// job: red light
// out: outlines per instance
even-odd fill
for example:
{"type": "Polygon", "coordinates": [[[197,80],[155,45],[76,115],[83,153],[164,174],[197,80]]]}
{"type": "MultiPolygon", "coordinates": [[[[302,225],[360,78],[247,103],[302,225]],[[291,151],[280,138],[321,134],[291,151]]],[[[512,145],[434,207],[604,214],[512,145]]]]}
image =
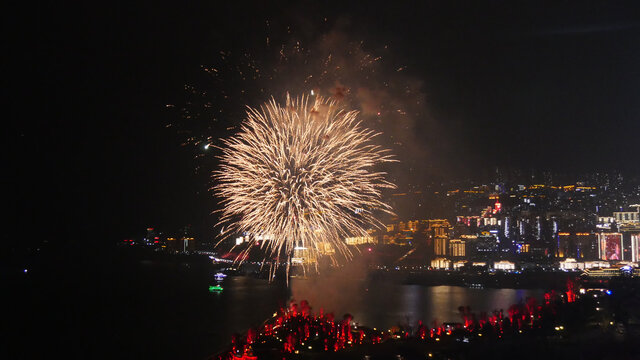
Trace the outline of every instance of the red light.
{"type": "Polygon", "coordinates": [[[156,241],[153,242],[156,243],[156,244],[160,242],[156,240],[156,241]]]}
{"type": "Polygon", "coordinates": [[[160,238],[158,237],[154,237],[155,240],[158,240],[160,238]]]}

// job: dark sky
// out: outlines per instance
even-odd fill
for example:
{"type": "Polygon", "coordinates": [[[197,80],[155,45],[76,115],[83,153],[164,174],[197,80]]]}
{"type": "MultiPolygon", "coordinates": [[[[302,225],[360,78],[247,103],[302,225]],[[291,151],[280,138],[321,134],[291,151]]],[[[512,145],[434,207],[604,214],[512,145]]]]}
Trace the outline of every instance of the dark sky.
{"type": "MultiPolygon", "coordinates": [[[[429,106],[430,118],[438,124],[438,141],[424,144],[441,172],[454,176],[472,176],[475,172],[501,167],[581,171],[617,169],[637,173],[640,111],[640,6],[635,2],[581,1],[550,2],[474,1],[426,1],[421,5],[393,5],[393,1],[359,3],[311,1],[276,7],[263,2],[203,2],[189,5],[176,2],[170,5],[150,2],[65,5],[61,2],[32,3],[4,10],[6,73],[4,83],[9,140],[5,149],[9,159],[7,177],[12,230],[23,239],[110,240],[139,235],[147,225],[172,230],[189,222],[200,228],[210,227],[212,202],[206,198],[206,177],[194,174],[193,150],[180,146],[182,138],[164,125],[176,119],[163,105],[184,101],[183,85],[202,75],[198,65],[209,62],[220,50],[250,48],[263,39],[265,19],[276,29],[291,26],[312,37],[325,17],[354,39],[361,39],[373,49],[389,43],[393,46],[393,61],[405,65],[410,75],[420,81],[429,106]]],[[[416,138],[434,139],[427,126],[415,124],[416,138]]],[[[430,181],[428,171],[420,181],[430,181]]]]}

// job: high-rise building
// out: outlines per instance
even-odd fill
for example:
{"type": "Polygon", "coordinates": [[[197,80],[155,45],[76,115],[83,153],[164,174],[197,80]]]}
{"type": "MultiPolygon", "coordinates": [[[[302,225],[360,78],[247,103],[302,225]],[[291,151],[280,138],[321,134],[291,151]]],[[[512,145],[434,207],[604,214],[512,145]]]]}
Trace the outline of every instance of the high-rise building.
{"type": "Polygon", "coordinates": [[[567,232],[559,232],[557,235],[557,242],[556,257],[564,258],[585,259],[594,259],[598,256],[595,250],[596,243],[595,234],[584,232],[571,233],[567,232]]]}
{"type": "Polygon", "coordinates": [[[623,260],[623,238],[621,233],[597,233],[598,243],[598,258],[601,260],[623,260]]]}
{"type": "Polygon", "coordinates": [[[438,237],[440,236],[444,236],[444,237],[448,236],[448,232],[449,226],[445,226],[440,225],[432,227],[434,236],[438,237]]]}
{"type": "Polygon", "coordinates": [[[449,240],[447,236],[436,236],[434,242],[434,254],[437,256],[445,256],[447,255],[448,245],[449,240]]]}
{"type": "Polygon", "coordinates": [[[449,241],[449,254],[453,257],[464,257],[466,256],[465,247],[465,241],[463,240],[457,239],[453,239],[449,241]]]}
{"type": "Polygon", "coordinates": [[[482,254],[494,253],[498,251],[498,242],[496,238],[489,233],[484,233],[477,237],[477,238],[473,243],[472,247],[474,251],[477,255],[482,254]]]}
{"type": "Polygon", "coordinates": [[[631,237],[631,260],[632,262],[636,262],[640,261],[640,234],[632,234],[631,237]]]}

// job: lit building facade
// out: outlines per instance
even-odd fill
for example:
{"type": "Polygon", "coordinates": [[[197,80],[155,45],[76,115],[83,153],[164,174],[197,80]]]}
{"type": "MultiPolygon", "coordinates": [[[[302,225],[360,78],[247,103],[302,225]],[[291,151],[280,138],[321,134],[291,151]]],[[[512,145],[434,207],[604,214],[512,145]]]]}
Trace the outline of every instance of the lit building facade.
{"type": "Polygon", "coordinates": [[[494,269],[497,270],[501,270],[508,271],[515,270],[515,263],[508,261],[504,260],[502,261],[498,261],[494,263],[494,269]]]}
{"type": "Polygon", "coordinates": [[[635,224],[640,222],[639,212],[630,211],[628,212],[615,212],[613,213],[615,221],[619,224],[624,224],[628,223],[635,224]]]}
{"type": "Polygon", "coordinates": [[[465,247],[465,241],[463,240],[457,239],[453,239],[449,241],[449,255],[453,257],[464,257],[466,256],[465,247]]]}
{"type": "Polygon", "coordinates": [[[176,252],[190,252],[196,250],[196,242],[194,237],[184,236],[179,238],[175,237],[169,237],[166,239],[167,247],[170,250],[176,252]]]}
{"type": "Polygon", "coordinates": [[[361,236],[359,237],[351,237],[345,238],[345,243],[348,245],[356,245],[371,244],[375,243],[375,241],[374,237],[370,236],[361,236]]]}
{"type": "Polygon", "coordinates": [[[577,262],[576,259],[572,258],[568,258],[565,260],[560,262],[559,264],[559,268],[563,270],[581,270],[585,268],[585,263],[581,262],[577,262]]]}
{"type": "Polygon", "coordinates": [[[598,245],[598,258],[601,260],[612,261],[618,261],[623,260],[623,237],[621,233],[597,233],[598,245]]]}
{"type": "Polygon", "coordinates": [[[584,263],[584,267],[585,269],[600,268],[606,268],[610,266],[610,263],[605,261],[588,261],[584,263]]]}
{"type": "Polygon", "coordinates": [[[631,237],[631,260],[632,262],[636,262],[640,261],[640,234],[632,234],[631,237]]]}
{"type": "Polygon", "coordinates": [[[435,269],[447,270],[451,268],[451,264],[452,264],[451,260],[444,258],[437,258],[431,261],[431,267],[435,269]]]}
{"type": "Polygon", "coordinates": [[[613,223],[614,223],[615,219],[614,217],[604,216],[598,216],[598,218],[596,226],[597,229],[601,229],[610,230],[613,223]]]}
{"type": "Polygon", "coordinates": [[[444,236],[436,236],[434,240],[434,254],[437,256],[446,256],[447,254],[449,240],[448,237],[444,236]]]}
{"type": "Polygon", "coordinates": [[[465,261],[454,261],[456,262],[452,262],[452,267],[454,270],[458,270],[462,268],[466,265],[467,262],[465,261]]]}

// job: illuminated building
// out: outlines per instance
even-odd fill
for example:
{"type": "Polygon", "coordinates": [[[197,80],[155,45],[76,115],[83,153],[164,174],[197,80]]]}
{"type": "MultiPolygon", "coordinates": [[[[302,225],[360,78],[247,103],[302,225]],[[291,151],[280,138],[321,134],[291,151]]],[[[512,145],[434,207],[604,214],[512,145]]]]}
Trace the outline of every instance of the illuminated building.
{"type": "Polygon", "coordinates": [[[419,222],[418,220],[413,220],[415,221],[409,221],[407,222],[407,226],[406,230],[413,232],[415,232],[418,230],[419,222]]]}
{"type": "Polygon", "coordinates": [[[170,237],[166,238],[167,248],[174,252],[187,252],[196,250],[196,242],[194,238],[188,236],[184,236],[179,238],[175,237],[170,237]]]}
{"type": "Polygon", "coordinates": [[[439,219],[433,220],[422,221],[426,226],[426,232],[429,239],[433,239],[434,251],[435,256],[444,256],[448,254],[449,231],[451,227],[447,220],[439,219]]]}
{"type": "Polygon", "coordinates": [[[632,234],[631,237],[631,261],[636,262],[640,261],[640,234],[632,234]]]}
{"type": "Polygon", "coordinates": [[[466,225],[467,226],[472,226],[476,227],[480,226],[481,217],[479,216],[457,216],[456,219],[457,223],[461,223],[466,225]]]}
{"type": "Polygon", "coordinates": [[[433,227],[432,228],[435,237],[442,236],[447,236],[448,234],[448,232],[449,226],[439,225],[437,225],[433,227]]]}
{"type": "Polygon", "coordinates": [[[393,237],[387,234],[384,234],[382,237],[382,244],[388,245],[389,244],[393,243],[393,237]]]}
{"type": "Polygon", "coordinates": [[[617,260],[623,260],[623,239],[621,233],[597,233],[598,243],[598,258],[602,260],[608,260],[606,261],[617,260]]]}
{"type": "Polygon", "coordinates": [[[601,229],[605,229],[610,230],[611,228],[613,222],[614,224],[615,219],[616,218],[612,217],[599,216],[597,221],[596,228],[601,229]]]}
{"type": "Polygon", "coordinates": [[[564,232],[558,232],[556,255],[556,257],[563,258],[590,259],[597,258],[593,247],[596,243],[595,235],[588,232],[578,232],[574,233],[564,232]]]}
{"type": "Polygon", "coordinates": [[[503,260],[502,261],[498,261],[494,263],[494,267],[492,267],[496,270],[504,270],[508,271],[511,270],[515,270],[515,263],[509,261],[503,260]]]}
{"type": "Polygon", "coordinates": [[[447,255],[448,245],[449,240],[448,237],[444,236],[436,236],[434,243],[434,252],[436,256],[443,256],[447,255]]]}
{"type": "Polygon", "coordinates": [[[437,258],[431,261],[431,267],[435,269],[439,269],[446,270],[451,268],[451,261],[445,258],[437,258]]]}
{"type": "Polygon", "coordinates": [[[313,261],[310,255],[310,252],[308,248],[301,246],[295,246],[293,255],[291,258],[291,263],[295,265],[304,265],[311,264],[313,261]]]}
{"type": "Polygon", "coordinates": [[[320,254],[325,255],[331,255],[335,254],[335,250],[333,246],[332,246],[330,242],[323,241],[318,243],[318,250],[320,254]]]}
{"type": "Polygon", "coordinates": [[[345,238],[345,243],[348,245],[355,245],[372,244],[375,242],[373,237],[371,236],[362,236],[358,237],[351,237],[345,238]]]}
{"type": "Polygon", "coordinates": [[[528,253],[531,251],[530,246],[530,244],[523,243],[521,244],[516,244],[517,252],[520,253],[528,253]]]}
{"type": "Polygon", "coordinates": [[[577,262],[576,259],[572,258],[567,258],[567,259],[559,263],[559,268],[565,270],[573,270],[584,269],[585,267],[585,263],[581,262],[577,262]]]}
{"type": "Polygon", "coordinates": [[[424,224],[427,229],[427,230],[432,231],[434,228],[439,227],[445,228],[447,229],[451,227],[451,226],[448,220],[444,219],[431,219],[429,220],[422,220],[421,223],[424,224]]]}
{"type": "Polygon", "coordinates": [[[621,275],[620,269],[618,268],[605,268],[601,269],[597,268],[599,269],[585,269],[583,274],[581,275],[590,278],[609,278],[616,277],[621,275]]]}
{"type": "Polygon", "coordinates": [[[499,222],[497,218],[491,217],[486,217],[482,219],[482,221],[484,226],[492,226],[499,225],[499,222]]]}
{"type": "Polygon", "coordinates": [[[627,212],[615,212],[613,213],[615,220],[618,224],[635,224],[640,223],[640,219],[639,214],[637,211],[631,211],[627,212]]]}
{"type": "Polygon", "coordinates": [[[182,250],[183,252],[194,251],[196,243],[194,238],[192,237],[188,237],[184,236],[180,240],[182,244],[182,250]]]}
{"type": "Polygon", "coordinates": [[[496,214],[500,212],[502,208],[502,204],[497,200],[495,201],[494,207],[492,211],[493,214],[496,214]]]}
{"type": "Polygon", "coordinates": [[[466,265],[466,261],[457,261],[452,263],[452,268],[455,270],[459,269],[465,266],[466,265]]]}
{"type": "Polygon", "coordinates": [[[453,257],[465,257],[465,241],[463,240],[457,239],[453,239],[449,241],[449,255],[453,257]]]}
{"type": "Polygon", "coordinates": [[[509,239],[510,235],[510,218],[508,217],[506,217],[504,223],[504,235],[506,239],[509,239]]]}
{"type": "Polygon", "coordinates": [[[640,277],[640,269],[634,267],[630,265],[619,265],[605,268],[593,269],[585,269],[582,275],[589,278],[612,278],[622,276],[640,277]]]}
{"type": "Polygon", "coordinates": [[[588,261],[584,263],[584,267],[585,269],[600,268],[606,268],[610,266],[610,263],[605,261],[588,261]]]}
{"type": "Polygon", "coordinates": [[[481,254],[494,253],[498,251],[498,242],[495,236],[492,235],[488,232],[484,232],[479,236],[478,236],[476,240],[470,243],[470,248],[477,254],[481,254]]]}

